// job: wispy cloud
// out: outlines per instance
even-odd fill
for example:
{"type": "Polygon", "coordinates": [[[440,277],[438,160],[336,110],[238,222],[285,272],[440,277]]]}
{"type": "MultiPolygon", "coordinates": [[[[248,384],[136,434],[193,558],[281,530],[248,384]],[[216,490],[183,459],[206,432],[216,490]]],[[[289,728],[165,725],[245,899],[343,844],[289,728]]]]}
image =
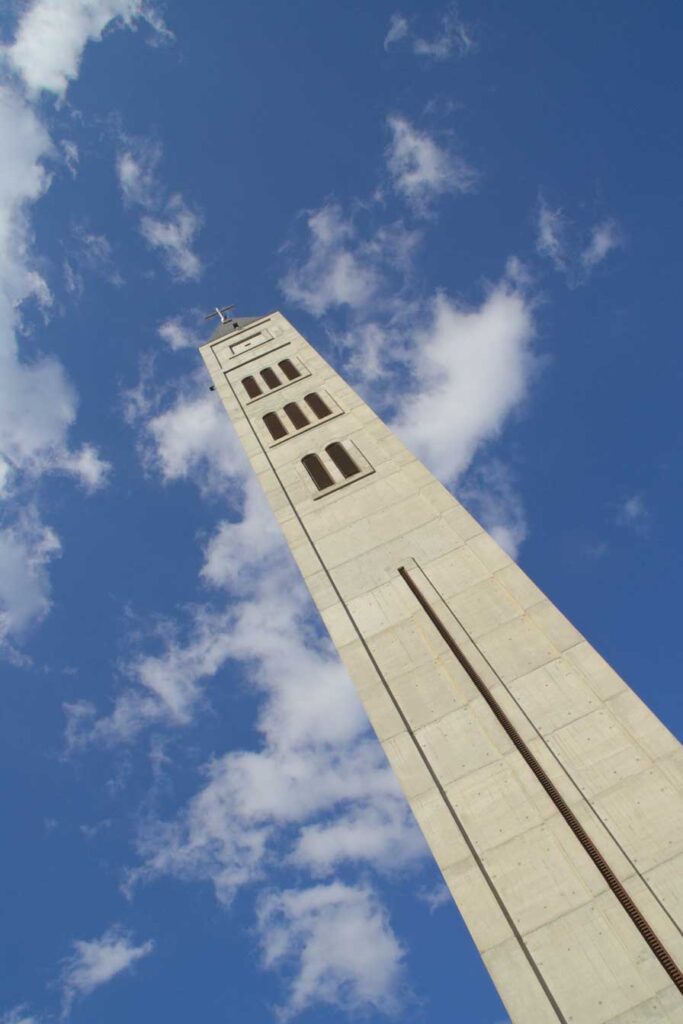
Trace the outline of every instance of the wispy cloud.
{"type": "Polygon", "coordinates": [[[429,314],[415,332],[415,341],[410,351],[410,367],[413,384],[400,404],[393,425],[407,443],[443,481],[454,481],[469,467],[479,446],[498,436],[511,413],[525,399],[536,364],[531,347],[534,331],[532,304],[513,276],[506,275],[488,294],[481,306],[467,309],[441,293],[429,303],[429,314]]]}
{"type": "Polygon", "coordinates": [[[201,322],[201,312],[196,309],[190,313],[169,317],[160,324],[157,331],[162,340],[173,350],[198,346],[198,329],[201,322]]]}
{"type": "Polygon", "coordinates": [[[342,307],[361,308],[370,302],[387,279],[392,269],[406,264],[419,239],[418,233],[410,230],[400,223],[385,226],[368,236],[362,236],[351,218],[345,216],[339,204],[329,203],[314,211],[309,211],[306,220],[308,231],[306,257],[293,263],[280,281],[280,287],[287,298],[318,317],[331,309],[342,307]]]}
{"type": "Polygon", "coordinates": [[[641,536],[648,536],[650,525],[650,514],[642,495],[634,494],[623,501],[616,511],[616,521],[618,525],[629,529],[641,536]]]}
{"type": "Polygon", "coordinates": [[[91,231],[83,223],[74,227],[66,244],[67,256],[63,264],[64,281],[67,291],[76,297],[80,297],[84,291],[86,278],[90,275],[101,278],[116,286],[123,285],[123,279],[113,264],[111,243],[104,235],[91,231]]]}
{"type": "Polygon", "coordinates": [[[196,420],[199,398],[185,396],[165,408],[138,412],[145,445],[155,447],[146,464],[164,480],[188,479],[204,491],[209,465],[214,476],[213,493],[229,493],[240,501],[231,519],[223,519],[205,545],[202,580],[225,595],[194,609],[176,625],[167,624],[156,634],[162,650],[131,659],[130,681],[109,717],[98,720],[90,706],[72,707],[72,742],[126,740],[148,724],[184,725],[191,718],[211,681],[230,663],[239,663],[260,702],[257,724],[258,742],[250,749],[234,750],[210,760],[197,793],[170,820],[147,819],[139,836],[140,863],[128,875],[128,888],[165,875],[212,882],[219,902],[228,905],[240,889],[257,884],[267,870],[271,891],[261,906],[259,932],[268,966],[294,965],[296,977],[281,1013],[285,1016],[320,1001],[357,1009],[385,1009],[400,997],[400,948],[383,910],[369,886],[316,885],[291,891],[291,867],[327,878],[342,866],[361,865],[390,873],[420,861],[426,850],[378,744],[370,735],[360,703],[331,646],[321,634],[308,597],[257,482],[242,460],[216,458],[230,443],[231,428],[214,396],[209,400],[220,412],[219,445],[212,424],[187,444],[185,426],[196,420]],[[357,955],[358,945],[346,948],[357,927],[374,942],[373,958],[357,955]],[[341,940],[321,945],[330,925],[341,940]],[[275,941],[275,933],[290,940],[286,955],[275,941]]]}
{"type": "Polygon", "coordinates": [[[624,245],[621,230],[614,219],[607,219],[597,222],[586,231],[577,227],[559,207],[551,207],[542,196],[538,203],[536,244],[537,252],[552,263],[555,270],[565,275],[568,284],[572,287],[585,283],[595,269],[610,253],[624,245]]]}
{"type": "Polygon", "coordinates": [[[160,38],[169,38],[171,34],[154,6],[141,0],[36,0],[25,9],[20,21],[13,42],[5,48],[5,55],[10,65],[22,78],[31,93],[49,92],[63,99],[70,82],[78,76],[81,59],[87,42],[100,40],[106,28],[115,22],[132,29],[140,22],[146,22],[160,38]]]}
{"type": "Polygon", "coordinates": [[[420,858],[425,851],[378,745],[370,738],[362,708],[328,641],[322,638],[312,619],[310,603],[255,480],[247,484],[243,517],[237,522],[224,521],[206,548],[203,575],[207,582],[225,589],[232,602],[222,611],[205,609],[183,648],[173,640],[155,666],[157,677],[165,682],[193,677],[187,660],[210,662],[213,675],[229,660],[241,662],[262,700],[257,727],[263,742],[258,749],[231,752],[207,765],[208,781],[175,821],[150,824],[142,838],[143,865],[133,876],[133,880],[167,873],[213,880],[219,900],[229,903],[238,888],[259,878],[268,852],[279,848],[279,857],[325,875],[342,863],[370,863],[387,871],[420,858]],[[176,674],[172,666],[182,661],[186,671],[176,674]]]}
{"type": "Polygon", "coordinates": [[[281,1007],[279,1017],[287,1020],[316,1004],[333,1005],[348,1014],[372,1010],[391,1015],[398,1007],[404,951],[392,931],[385,912],[372,892],[366,888],[335,883],[301,890],[290,890],[268,894],[260,901],[259,925],[264,963],[271,968],[286,964],[294,972],[290,982],[287,1002],[281,1007]]]}
{"type": "Polygon", "coordinates": [[[426,132],[418,129],[402,116],[394,115],[387,120],[392,136],[387,153],[387,165],[394,187],[412,206],[416,211],[423,214],[428,212],[434,200],[440,196],[450,193],[456,194],[470,191],[476,183],[477,174],[460,155],[438,144],[436,140],[426,132]]]}
{"type": "Polygon", "coordinates": [[[560,208],[552,209],[542,197],[539,202],[537,217],[537,251],[552,262],[556,270],[565,271],[567,258],[565,237],[566,227],[566,220],[560,208]]]}
{"type": "MultiPolygon", "coordinates": [[[[0,171],[0,464],[0,490],[8,503],[0,527],[0,545],[4,562],[14,581],[17,599],[4,587],[0,605],[5,640],[15,627],[23,633],[31,621],[38,622],[49,607],[49,577],[45,568],[60,546],[52,528],[42,524],[34,484],[44,472],[61,472],[76,478],[89,491],[105,483],[108,466],[92,445],[73,446],[71,435],[77,416],[78,397],[59,360],[41,352],[28,359],[20,354],[19,341],[30,299],[46,309],[52,302],[51,290],[38,269],[40,262],[34,253],[30,219],[31,208],[46,192],[52,182],[45,163],[57,152],[39,110],[26,97],[25,89],[52,92],[61,96],[77,70],[81,52],[91,35],[87,27],[74,28],[71,4],[62,7],[40,0],[23,11],[14,41],[4,48],[4,57],[17,74],[0,85],[0,149],[4,155],[0,171]],[[25,558],[24,581],[17,578],[19,555],[36,540],[33,556],[25,558]],[[65,30],[71,39],[63,53],[58,49],[65,30]]],[[[117,15],[104,7],[98,9],[103,27],[117,15]]]]}
{"type": "Polygon", "coordinates": [[[478,463],[472,471],[467,473],[459,489],[458,493],[480,520],[485,523],[489,532],[503,549],[513,558],[517,558],[521,547],[528,534],[526,515],[522,501],[516,489],[513,474],[510,468],[498,459],[492,458],[478,463]]]}
{"type": "Polygon", "coordinates": [[[417,891],[417,898],[426,905],[432,914],[442,907],[451,904],[452,898],[450,893],[444,882],[440,881],[436,885],[429,888],[425,887],[417,891]]]}
{"type": "Polygon", "coordinates": [[[150,247],[159,250],[170,273],[180,281],[198,280],[203,270],[201,261],[195,250],[195,244],[203,220],[197,211],[191,209],[180,193],[169,194],[159,178],[158,168],[161,158],[161,147],[143,140],[123,136],[116,164],[117,173],[124,200],[143,209],[140,224],[140,232],[150,247]]]}
{"type": "MultiPolygon", "coordinates": [[[[534,334],[534,303],[527,272],[519,260],[511,258],[499,282],[489,287],[484,301],[469,307],[442,292],[427,298],[413,293],[411,285],[411,255],[420,237],[401,222],[391,225],[392,236],[402,241],[404,247],[388,244],[390,234],[381,224],[369,238],[360,238],[337,204],[308,214],[308,253],[285,274],[280,284],[288,298],[317,316],[343,306],[349,310],[349,328],[332,334],[352,378],[408,444],[444,482],[452,486],[464,476],[486,445],[498,437],[515,410],[522,408],[538,363],[532,349],[534,334]],[[341,256],[346,270],[352,265],[357,288],[342,290],[330,284],[341,256]]],[[[511,478],[493,461],[469,481],[468,498],[480,518],[509,552],[516,555],[526,534],[525,515],[511,478]]]]}
{"type": "Polygon", "coordinates": [[[91,940],[78,940],[73,943],[74,953],[64,961],[62,972],[63,1016],[68,1015],[75,1000],[88,995],[120,974],[131,969],[135,963],[152,952],[155,944],[150,940],[136,946],[129,934],[119,927],[114,927],[103,934],[100,938],[91,940]]]}
{"type": "Polygon", "coordinates": [[[400,13],[394,13],[391,17],[388,30],[384,40],[384,49],[388,50],[395,45],[404,44],[417,56],[434,61],[444,61],[453,56],[462,57],[471,52],[476,47],[472,32],[460,17],[456,8],[449,8],[441,18],[439,29],[430,37],[421,36],[413,30],[410,20],[400,13]]]}
{"type": "Polygon", "coordinates": [[[28,628],[41,621],[51,608],[50,582],[48,570],[49,563],[61,553],[61,545],[56,533],[42,522],[35,506],[23,507],[14,520],[0,531],[0,645],[9,643],[14,638],[21,638],[28,628]]]}
{"type": "Polygon", "coordinates": [[[581,253],[581,262],[586,270],[590,271],[605,259],[610,252],[618,248],[623,244],[621,232],[617,224],[611,220],[607,220],[595,225],[592,229],[590,239],[581,253]]]}
{"type": "Polygon", "coordinates": [[[20,1005],[10,1010],[0,1018],[0,1024],[39,1024],[38,1018],[29,1013],[25,1005],[20,1005]]]}

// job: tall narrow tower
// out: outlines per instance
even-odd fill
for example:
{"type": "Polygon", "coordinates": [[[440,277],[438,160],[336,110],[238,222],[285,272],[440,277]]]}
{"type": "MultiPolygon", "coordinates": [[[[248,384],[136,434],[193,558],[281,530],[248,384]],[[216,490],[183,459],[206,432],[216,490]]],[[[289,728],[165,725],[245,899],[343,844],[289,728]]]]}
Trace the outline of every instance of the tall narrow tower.
{"type": "Polygon", "coordinates": [[[671,734],[499,546],[279,312],[261,318],[222,318],[212,339],[201,347],[202,356],[363,705],[514,1024],[657,1024],[683,1021],[683,935],[683,817],[681,749],[671,734]]]}

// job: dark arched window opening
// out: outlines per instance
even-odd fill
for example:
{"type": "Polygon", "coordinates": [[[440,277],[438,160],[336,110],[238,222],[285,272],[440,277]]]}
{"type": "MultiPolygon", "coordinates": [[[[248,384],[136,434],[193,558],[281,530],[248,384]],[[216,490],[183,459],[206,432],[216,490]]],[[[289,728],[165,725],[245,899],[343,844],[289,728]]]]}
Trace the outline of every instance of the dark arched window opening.
{"type": "Polygon", "coordinates": [[[263,421],[273,439],[277,440],[287,435],[287,431],[279,417],[276,413],[271,412],[263,416],[263,421]]]}
{"type": "Polygon", "coordinates": [[[289,380],[293,380],[301,376],[299,369],[289,359],[285,359],[279,362],[279,366],[285,375],[289,380]]]}
{"type": "Polygon", "coordinates": [[[331,410],[318,393],[312,393],[305,396],[305,401],[319,420],[331,414],[331,410]]]}
{"type": "Polygon", "coordinates": [[[301,429],[309,425],[309,421],[297,403],[288,403],[283,409],[297,430],[301,429]]]}
{"type": "Polygon", "coordinates": [[[326,451],[332,460],[345,478],[349,478],[359,473],[360,469],[346,449],[341,443],[336,442],[326,447],[326,451]]]}
{"type": "Polygon", "coordinates": [[[262,394],[261,389],[253,376],[247,376],[242,381],[243,386],[247,394],[251,398],[255,398],[262,394]]]}
{"type": "Polygon", "coordinates": [[[302,463],[306,469],[318,490],[322,490],[333,485],[334,481],[326,468],[318,456],[314,454],[309,454],[302,459],[302,463]]]}
{"type": "Polygon", "coordinates": [[[280,386],[281,382],[279,378],[275,372],[270,366],[261,371],[261,376],[269,388],[272,389],[280,386]]]}

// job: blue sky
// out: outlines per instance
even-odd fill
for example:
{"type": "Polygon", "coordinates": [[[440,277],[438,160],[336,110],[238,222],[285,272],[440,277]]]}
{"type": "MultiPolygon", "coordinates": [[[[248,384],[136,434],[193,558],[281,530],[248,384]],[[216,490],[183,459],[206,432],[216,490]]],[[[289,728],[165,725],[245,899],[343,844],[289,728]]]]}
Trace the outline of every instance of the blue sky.
{"type": "Polygon", "coordinates": [[[339,1022],[351,1019],[499,1024],[506,1015],[386,767],[200,367],[196,347],[210,332],[201,318],[213,305],[236,302],[242,316],[281,308],[479,517],[673,730],[681,729],[679,662],[681,179],[680,4],[627,2],[416,4],[373,3],[145,4],[143,0],[37,0],[4,8],[0,91],[0,641],[2,654],[3,888],[1,1022],[161,1020],[339,1022]]]}

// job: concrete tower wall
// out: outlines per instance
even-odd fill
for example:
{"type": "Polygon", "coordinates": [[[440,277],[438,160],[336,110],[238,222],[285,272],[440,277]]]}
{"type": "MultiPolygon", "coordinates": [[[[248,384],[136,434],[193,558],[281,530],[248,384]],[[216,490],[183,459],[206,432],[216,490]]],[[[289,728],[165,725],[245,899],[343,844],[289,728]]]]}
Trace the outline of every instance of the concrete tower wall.
{"type": "Polygon", "coordinates": [[[202,345],[202,356],[319,610],[446,881],[515,1024],[649,1024],[683,1021],[683,1006],[675,964],[683,964],[683,761],[677,741],[542,592],[280,313],[273,314],[202,345]],[[359,471],[346,480],[325,450],[332,442],[342,442],[359,471]],[[301,460],[317,454],[333,483],[319,491],[301,460]],[[274,440],[262,417],[274,412],[289,432],[274,440]],[[297,431],[283,408],[295,402],[310,422],[297,431]],[[330,413],[319,421],[304,398],[320,394],[330,413]],[[278,363],[290,359],[301,375],[289,381],[278,363]],[[274,368],[280,383],[271,391],[260,374],[274,368]],[[262,393],[251,399],[242,381],[251,375],[262,393]]]}

